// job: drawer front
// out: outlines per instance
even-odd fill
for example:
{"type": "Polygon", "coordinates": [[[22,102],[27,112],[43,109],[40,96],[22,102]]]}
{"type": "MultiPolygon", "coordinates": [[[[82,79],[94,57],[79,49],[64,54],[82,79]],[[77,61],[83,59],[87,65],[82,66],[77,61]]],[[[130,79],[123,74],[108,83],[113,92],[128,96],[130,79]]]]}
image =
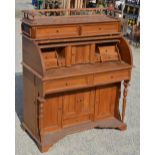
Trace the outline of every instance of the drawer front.
{"type": "Polygon", "coordinates": [[[45,66],[46,69],[50,69],[56,67],[57,67],[57,60],[56,55],[56,51],[51,51],[53,52],[46,52],[42,53],[43,58],[45,66]]]}
{"type": "Polygon", "coordinates": [[[105,83],[117,82],[122,80],[126,80],[130,79],[130,71],[128,70],[122,70],[124,71],[120,71],[105,73],[99,73],[94,75],[94,83],[95,85],[105,83]]]}
{"type": "Polygon", "coordinates": [[[98,47],[99,49],[99,51],[101,56],[101,60],[104,61],[112,61],[120,59],[118,58],[118,54],[115,48],[115,46],[102,46],[98,47]]]}
{"type": "Polygon", "coordinates": [[[44,91],[47,92],[53,92],[62,91],[66,89],[66,90],[69,89],[81,87],[86,86],[90,83],[90,78],[87,76],[80,76],[76,77],[68,78],[58,79],[50,80],[45,82],[44,85],[44,91]]]}
{"type": "Polygon", "coordinates": [[[81,31],[81,35],[85,35],[83,36],[90,35],[99,35],[111,33],[118,33],[119,31],[119,23],[115,23],[117,22],[113,23],[108,23],[100,24],[90,25],[86,25],[82,26],[81,31]]]}
{"type": "Polygon", "coordinates": [[[43,38],[49,38],[53,37],[58,38],[62,38],[72,36],[77,36],[79,35],[78,30],[79,29],[75,26],[70,26],[66,27],[44,27],[36,28],[36,36],[34,37],[42,39],[43,38]]]}

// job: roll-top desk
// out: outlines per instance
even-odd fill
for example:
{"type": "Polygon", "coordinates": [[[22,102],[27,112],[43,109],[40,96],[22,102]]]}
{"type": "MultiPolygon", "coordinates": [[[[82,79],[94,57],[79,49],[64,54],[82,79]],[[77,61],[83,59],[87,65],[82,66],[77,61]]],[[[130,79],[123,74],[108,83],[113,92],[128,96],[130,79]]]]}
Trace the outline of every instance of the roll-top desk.
{"type": "Polygon", "coordinates": [[[22,63],[23,67],[24,105],[22,126],[31,136],[37,144],[41,152],[47,151],[53,144],[66,135],[95,127],[104,128],[113,128],[123,130],[127,129],[124,121],[126,105],[127,88],[131,79],[132,59],[131,51],[129,45],[123,37],[120,30],[120,20],[110,17],[104,15],[102,9],[71,9],[69,10],[59,10],[23,11],[24,16],[22,20],[22,43],[23,59],[22,63]],[[123,99],[121,111],[119,110],[119,106],[121,93],[122,93],[123,99]],[[123,86],[123,92],[121,92],[121,83],[123,86]]]}

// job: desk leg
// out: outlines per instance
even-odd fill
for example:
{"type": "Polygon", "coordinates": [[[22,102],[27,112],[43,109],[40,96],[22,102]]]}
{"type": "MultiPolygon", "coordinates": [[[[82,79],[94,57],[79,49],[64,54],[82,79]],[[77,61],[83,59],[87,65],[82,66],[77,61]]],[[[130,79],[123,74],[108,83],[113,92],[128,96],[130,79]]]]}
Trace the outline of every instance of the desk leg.
{"type": "Polygon", "coordinates": [[[126,99],[128,88],[127,90],[129,83],[129,81],[124,81],[124,88],[123,97],[123,101],[122,114],[122,122],[124,123],[125,112],[126,108],[126,99]]]}
{"type": "Polygon", "coordinates": [[[38,102],[39,106],[39,123],[38,121],[39,129],[40,139],[40,143],[43,144],[43,141],[44,137],[43,139],[44,135],[42,129],[43,131],[43,116],[44,112],[43,101],[39,101],[38,99],[39,104],[38,102]]]}

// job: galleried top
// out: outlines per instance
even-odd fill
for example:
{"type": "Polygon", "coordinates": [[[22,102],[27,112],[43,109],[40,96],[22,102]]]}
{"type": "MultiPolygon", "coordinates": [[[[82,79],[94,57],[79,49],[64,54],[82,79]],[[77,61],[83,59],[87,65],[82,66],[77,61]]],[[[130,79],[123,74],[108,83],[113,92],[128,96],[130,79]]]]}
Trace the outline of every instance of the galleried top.
{"type": "Polygon", "coordinates": [[[51,25],[62,24],[70,24],[83,23],[87,23],[106,22],[111,22],[118,21],[120,20],[113,17],[107,16],[105,14],[105,8],[81,8],[79,9],[63,9],[37,10],[23,10],[23,18],[22,22],[26,23],[29,25],[46,25],[53,24],[51,25]]]}

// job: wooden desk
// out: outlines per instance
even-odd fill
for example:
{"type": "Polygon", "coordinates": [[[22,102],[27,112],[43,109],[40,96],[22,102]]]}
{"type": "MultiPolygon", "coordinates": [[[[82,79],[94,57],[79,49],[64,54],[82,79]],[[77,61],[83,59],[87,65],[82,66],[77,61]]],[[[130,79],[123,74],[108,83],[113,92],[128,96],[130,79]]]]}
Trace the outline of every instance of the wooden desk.
{"type": "MultiPolygon", "coordinates": [[[[24,11],[24,17],[22,21],[22,30],[23,34],[22,38],[23,54],[23,72],[24,94],[24,106],[22,126],[33,138],[42,152],[48,151],[46,150],[65,135],[96,127],[105,128],[114,128],[122,130],[126,130],[126,125],[124,122],[126,103],[127,89],[131,78],[132,62],[132,57],[131,50],[128,44],[121,34],[120,29],[120,21],[116,19],[108,17],[102,14],[82,15],[75,15],[75,11],[80,11],[82,10],[70,10],[71,14],[66,16],[61,13],[66,10],[56,10],[59,12],[59,16],[45,16],[48,12],[44,10],[40,11],[24,11]],[[122,111],[119,110],[119,101],[121,93],[123,93],[123,100],[122,111]],[[121,92],[121,85],[123,81],[125,91],[121,92]]],[[[90,9],[85,9],[86,12],[92,10],[90,9]]],[[[98,9],[92,9],[98,13],[98,9]]]]}

